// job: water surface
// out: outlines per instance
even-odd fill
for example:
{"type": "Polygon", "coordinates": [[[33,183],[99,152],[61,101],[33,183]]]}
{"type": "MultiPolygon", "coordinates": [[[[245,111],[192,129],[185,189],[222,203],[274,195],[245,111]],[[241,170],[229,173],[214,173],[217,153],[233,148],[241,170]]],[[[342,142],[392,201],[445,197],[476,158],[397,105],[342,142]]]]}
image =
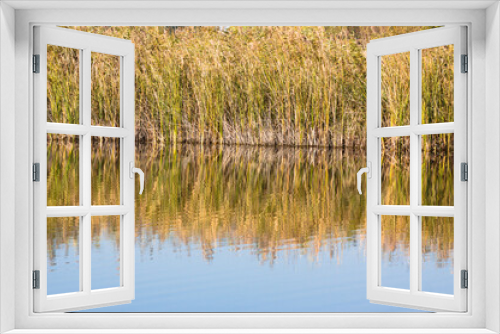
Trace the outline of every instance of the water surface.
{"type": "MultiPolygon", "coordinates": [[[[162,148],[137,147],[136,165],[146,172],[146,184],[143,196],[136,195],[136,299],[129,304],[90,310],[94,312],[413,312],[408,309],[372,304],[366,298],[366,198],[356,192],[356,172],[365,165],[365,153],[323,149],[180,145],[162,148]]],[[[453,293],[453,230],[440,219],[424,223],[423,240],[426,291],[453,293]]],[[[49,293],[59,293],[78,288],[74,273],[78,268],[78,237],[61,231],[74,231],[68,222],[50,223],[53,228],[49,230],[49,293]]],[[[384,286],[408,286],[409,230],[403,219],[388,219],[388,228],[382,233],[382,269],[384,286]]],[[[93,222],[93,253],[108,255],[95,258],[92,266],[107,273],[95,276],[95,286],[109,286],[119,278],[119,229],[104,219],[93,222]]],[[[118,191],[117,178],[104,172],[116,170],[119,161],[109,143],[94,144],[93,172],[92,193],[93,198],[116,198],[118,191]]],[[[77,144],[52,142],[58,147],[49,151],[53,168],[49,170],[49,195],[61,192],[69,199],[74,198],[68,193],[77,191],[76,174],[57,158],[77,155],[77,144]],[[57,185],[74,185],[56,190],[57,185]]],[[[409,175],[404,154],[391,153],[383,170],[383,178],[393,190],[385,193],[387,203],[404,195],[408,189],[400,186],[409,175]]],[[[433,196],[448,197],[445,180],[449,179],[453,158],[442,154],[433,154],[430,161],[441,168],[425,168],[424,183],[441,183],[433,196]]]]}

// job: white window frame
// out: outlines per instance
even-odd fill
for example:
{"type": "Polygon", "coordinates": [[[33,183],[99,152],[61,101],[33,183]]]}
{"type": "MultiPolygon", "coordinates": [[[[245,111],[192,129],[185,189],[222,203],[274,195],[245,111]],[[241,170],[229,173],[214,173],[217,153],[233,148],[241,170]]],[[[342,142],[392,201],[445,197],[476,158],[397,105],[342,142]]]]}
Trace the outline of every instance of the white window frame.
{"type": "Polygon", "coordinates": [[[371,176],[367,180],[367,296],[370,301],[377,303],[428,310],[443,310],[464,312],[467,308],[467,290],[461,287],[461,270],[467,270],[467,182],[461,181],[461,163],[467,163],[467,135],[466,126],[467,104],[467,73],[462,73],[461,56],[467,54],[466,26],[449,26],[390,37],[371,41],[367,46],[367,161],[371,176]],[[422,82],[421,50],[445,45],[454,45],[454,121],[448,123],[422,124],[422,82]],[[421,220],[423,216],[452,217],[454,234],[452,295],[422,291],[422,257],[421,220]],[[452,206],[422,205],[422,176],[421,172],[422,158],[421,135],[439,134],[454,133],[454,202],[452,206]],[[394,126],[382,127],[381,89],[382,57],[409,52],[410,60],[410,95],[409,124],[402,126],[394,126]],[[381,248],[382,216],[408,216],[410,233],[409,244],[409,290],[384,286],[382,279],[381,248]],[[409,205],[386,205],[382,204],[381,157],[381,142],[383,138],[404,136],[410,140],[409,156],[410,160],[409,182],[410,186],[409,205]]]}
{"type": "Polygon", "coordinates": [[[33,76],[34,102],[34,162],[39,163],[40,181],[33,184],[34,216],[33,224],[34,228],[34,269],[39,271],[39,288],[34,290],[34,311],[39,312],[85,309],[104,305],[127,303],[135,298],[135,208],[134,203],[135,187],[133,171],[135,156],[135,48],[131,41],[61,28],[37,26],[34,29],[34,52],[40,56],[39,73],[33,76]],[[47,45],[55,45],[79,50],[80,67],[79,100],[80,98],[79,124],[68,124],[47,122],[47,45]],[[48,217],[79,217],[79,290],[75,292],[48,295],[47,266],[47,226],[46,222],[48,217]],[[79,190],[80,204],[75,206],[47,206],[47,134],[65,134],[80,137],[80,158],[78,167],[80,171],[79,190]],[[119,60],[120,100],[120,124],[116,127],[91,125],[91,56],[93,52],[116,56],[119,60]],[[119,286],[102,289],[92,289],[91,278],[92,216],[119,216],[120,231],[120,274],[119,286]],[[92,205],[91,196],[92,136],[119,139],[120,175],[120,188],[119,205],[92,205]]]}
{"type": "Polygon", "coordinates": [[[397,5],[400,9],[387,9],[395,5],[382,1],[371,1],[368,8],[365,2],[338,2],[330,4],[296,3],[273,4],[277,9],[261,9],[266,5],[257,3],[241,9],[244,4],[228,5],[206,2],[203,6],[212,7],[210,11],[173,2],[161,4],[147,1],[140,3],[126,2],[122,5],[143,10],[117,8],[120,4],[116,2],[26,2],[9,1],[0,4],[0,94],[1,98],[0,151],[0,207],[1,211],[0,286],[2,297],[0,308],[1,331],[16,329],[13,333],[36,333],[38,329],[61,329],[62,334],[82,329],[97,333],[106,329],[127,329],[127,333],[146,333],[148,329],[161,329],[198,328],[192,332],[202,332],[206,329],[223,329],[226,333],[255,328],[254,332],[281,332],[301,328],[306,332],[346,332],[341,330],[350,328],[350,333],[361,332],[416,333],[407,329],[420,327],[421,332],[448,333],[453,332],[474,333],[500,332],[500,267],[499,263],[500,177],[498,170],[500,159],[499,111],[500,105],[500,13],[497,2],[425,2],[399,1],[397,5]],[[33,24],[80,25],[366,25],[422,25],[463,24],[468,26],[470,64],[468,103],[469,163],[468,216],[469,284],[467,313],[399,314],[340,313],[280,314],[39,314],[33,313],[33,295],[31,287],[32,253],[32,184],[30,178],[33,150],[31,146],[33,129],[32,110],[32,76],[30,72],[33,24]],[[6,189],[4,185],[15,186],[15,212],[9,209],[13,189],[6,189]],[[9,125],[15,128],[15,148],[9,140],[9,125]],[[14,11],[9,5],[30,8],[52,8],[43,10],[31,9],[14,11]],[[87,7],[87,9],[57,8],[62,6],[87,7]],[[114,10],[102,10],[97,7],[107,6],[114,10]],[[15,169],[15,184],[11,179],[15,169]]]}

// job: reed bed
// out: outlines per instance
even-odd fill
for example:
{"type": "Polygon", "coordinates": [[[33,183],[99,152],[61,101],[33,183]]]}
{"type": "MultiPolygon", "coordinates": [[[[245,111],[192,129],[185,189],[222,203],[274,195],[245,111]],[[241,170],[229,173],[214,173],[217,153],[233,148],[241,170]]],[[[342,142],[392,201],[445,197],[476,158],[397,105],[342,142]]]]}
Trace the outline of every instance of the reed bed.
{"type": "MultiPolygon", "coordinates": [[[[153,246],[170,240],[180,250],[188,250],[193,243],[201,245],[206,259],[211,261],[219,244],[230,245],[232,250],[251,249],[261,261],[271,262],[283,252],[302,251],[314,258],[325,246],[340,263],[344,247],[360,247],[360,253],[365,251],[365,198],[356,192],[356,171],[365,165],[366,119],[366,45],[370,40],[430,28],[426,27],[231,27],[225,31],[212,27],[71,27],[78,30],[130,39],[136,46],[136,117],[137,159],[147,176],[145,193],[136,201],[137,243],[145,257],[153,246]],[[338,151],[324,148],[343,147],[338,151]],[[304,150],[298,146],[316,147],[304,150]]],[[[453,122],[453,54],[451,48],[435,48],[422,55],[422,123],[453,122]]],[[[48,51],[48,122],[79,123],[78,52],[55,47],[48,51]]],[[[78,205],[78,139],[52,135],[48,138],[48,205],[78,205]]],[[[423,138],[423,196],[431,200],[428,205],[453,205],[453,135],[436,135],[423,138]]],[[[382,76],[382,126],[407,125],[409,86],[408,58],[403,55],[385,60],[382,76]]],[[[409,197],[409,145],[404,139],[390,138],[382,142],[382,195],[384,204],[403,204],[409,197]]],[[[116,69],[104,55],[94,54],[92,60],[92,124],[117,125],[120,119],[116,69]]],[[[94,139],[93,166],[92,198],[102,204],[118,199],[119,161],[115,144],[94,139]]],[[[431,221],[422,233],[424,253],[436,253],[439,260],[449,260],[453,250],[453,233],[443,221],[431,221]]],[[[76,222],[49,220],[48,224],[49,258],[54,258],[56,250],[73,245],[76,222]]],[[[383,236],[383,255],[388,256],[397,251],[408,252],[408,230],[402,219],[394,219],[390,229],[383,236]]],[[[96,223],[95,233],[119,241],[119,234],[96,223]]]]}
{"type": "MultiPolygon", "coordinates": [[[[136,137],[138,141],[161,145],[187,143],[289,146],[364,147],[366,139],[366,45],[371,40],[426,29],[431,27],[231,27],[223,31],[216,27],[69,27],[83,31],[129,39],[136,45],[136,137]]],[[[453,49],[437,48],[423,54],[423,119],[427,122],[439,122],[453,120],[453,66],[453,49]]],[[[63,118],[75,120],[78,80],[77,54],[73,51],[49,51],[49,121],[57,121],[63,113],[71,113],[63,118]],[[73,98],[61,100],[62,95],[72,92],[73,98]]],[[[396,125],[397,121],[406,118],[409,98],[408,60],[403,56],[389,58],[384,62],[382,102],[384,111],[383,126],[396,125]]],[[[116,69],[106,55],[93,54],[92,107],[93,124],[119,120],[117,81],[113,79],[116,69]]]]}

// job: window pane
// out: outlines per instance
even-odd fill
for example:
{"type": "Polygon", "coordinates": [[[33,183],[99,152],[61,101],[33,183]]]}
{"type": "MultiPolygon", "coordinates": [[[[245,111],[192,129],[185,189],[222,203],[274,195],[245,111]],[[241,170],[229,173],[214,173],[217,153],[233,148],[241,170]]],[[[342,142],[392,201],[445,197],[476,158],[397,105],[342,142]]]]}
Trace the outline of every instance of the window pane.
{"type": "Polygon", "coordinates": [[[47,294],[59,294],[80,291],[79,275],[80,271],[79,246],[79,239],[80,217],[58,217],[54,218],[47,218],[47,294]]]}
{"type": "Polygon", "coordinates": [[[381,216],[381,286],[404,289],[410,289],[410,218],[407,216],[381,216]]]}
{"type": "Polygon", "coordinates": [[[422,124],[433,123],[454,122],[454,49],[453,45],[443,46],[421,50],[422,74],[422,124]]]}
{"type": "Polygon", "coordinates": [[[453,264],[454,238],[454,222],[453,218],[447,217],[421,217],[422,233],[422,291],[441,293],[448,294],[453,294],[454,285],[453,264]]]}
{"type": "Polygon", "coordinates": [[[120,138],[96,137],[92,137],[92,205],[120,205],[120,138]]]}
{"type": "Polygon", "coordinates": [[[381,204],[386,205],[410,205],[410,137],[390,137],[381,139],[381,150],[382,154],[381,163],[381,204]]]}
{"type": "Polygon", "coordinates": [[[47,134],[47,206],[80,206],[79,191],[79,136],[72,135],[52,134],[47,134]]]}
{"type": "Polygon", "coordinates": [[[91,290],[116,287],[121,286],[120,279],[120,216],[92,216],[92,239],[91,262],[91,290]]]}
{"type": "Polygon", "coordinates": [[[79,95],[80,73],[80,64],[79,59],[81,50],[58,46],[47,45],[47,122],[79,124],[79,95]]]}
{"type": "Polygon", "coordinates": [[[437,134],[435,135],[422,135],[422,205],[454,206],[454,134],[437,134]]]}
{"type": "Polygon", "coordinates": [[[410,125],[410,52],[401,53],[381,56],[381,103],[382,125],[384,127],[410,125]]]}
{"type": "Polygon", "coordinates": [[[91,80],[92,84],[91,88],[92,92],[92,125],[120,127],[120,57],[101,53],[92,52],[91,57],[91,80]]]}

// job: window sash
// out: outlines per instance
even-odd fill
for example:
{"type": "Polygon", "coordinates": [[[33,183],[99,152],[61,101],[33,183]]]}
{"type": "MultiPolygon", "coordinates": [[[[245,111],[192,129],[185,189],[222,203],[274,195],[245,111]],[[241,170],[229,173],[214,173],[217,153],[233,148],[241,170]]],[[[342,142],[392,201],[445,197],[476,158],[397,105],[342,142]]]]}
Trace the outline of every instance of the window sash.
{"type": "Polygon", "coordinates": [[[465,27],[456,26],[429,30],[376,40],[369,43],[367,50],[367,162],[373,166],[372,176],[367,182],[367,295],[369,300],[373,302],[417,309],[454,311],[467,311],[467,290],[460,287],[461,269],[467,269],[467,183],[460,180],[460,163],[467,162],[466,85],[467,75],[461,73],[460,55],[467,53],[465,40],[466,32],[465,27]],[[420,50],[454,44],[454,123],[421,124],[421,81],[420,50]],[[421,254],[421,216],[454,217],[454,295],[447,295],[420,291],[422,277],[421,254]],[[454,133],[454,207],[421,205],[421,134],[454,133]],[[386,215],[401,215],[410,217],[410,290],[405,290],[381,286],[381,214],[386,215]],[[381,127],[381,56],[410,51],[410,126],[381,127]],[[410,136],[410,205],[381,205],[381,137],[410,136]]]}
{"type": "Polygon", "coordinates": [[[40,181],[33,185],[34,198],[34,259],[33,270],[40,270],[40,288],[33,290],[35,312],[68,311],[124,302],[128,302],[134,298],[135,291],[134,286],[134,246],[135,242],[134,181],[128,174],[129,163],[135,161],[134,116],[134,66],[134,45],[128,41],[61,28],[35,27],[34,46],[34,53],[40,55],[40,73],[34,74],[34,161],[40,163],[40,181]],[[80,124],[47,123],[47,45],[55,45],[80,50],[80,95],[79,104],[80,124]],[[80,287],[79,292],[51,295],[47,295],[47,217],[80,217],[79,232],[79,256],[80,270],[79,275],[80,287]],[[80,159],[79,163],[80,177],[80,206],[47,206],[47,145],[46,136],[51,133],[74,135],[80,136],[80,159]],[[120,97],[121,127],[115,128],[91,125],[91,52],[96,52],[120,56],[120,97]],[[120,215],[120,286],[114,288],[93,290],[91,286],[92,216],[120,215]],[[92,136],[120,138],[120,205],[91,205],[91,184],[92,136]]]}

